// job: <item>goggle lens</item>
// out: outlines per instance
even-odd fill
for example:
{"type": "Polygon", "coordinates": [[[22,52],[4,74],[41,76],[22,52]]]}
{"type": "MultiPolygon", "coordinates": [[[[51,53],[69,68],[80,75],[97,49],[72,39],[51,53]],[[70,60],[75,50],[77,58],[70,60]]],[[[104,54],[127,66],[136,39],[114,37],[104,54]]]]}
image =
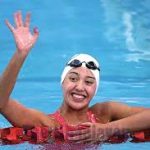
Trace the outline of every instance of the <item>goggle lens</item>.
{"type": "Polygon", "coordinates": [[[68,65],[69,66],[77,68],[75,67],[81,67],[84,62],[86,66],[88,69],[96,70],[96,68],[99,72],[100,70],[100,68],[96,66],[96,65],[93,61],[85,62],[86,61],[81,62],[80,60],[75,59],[66,65],[68,65]]]}

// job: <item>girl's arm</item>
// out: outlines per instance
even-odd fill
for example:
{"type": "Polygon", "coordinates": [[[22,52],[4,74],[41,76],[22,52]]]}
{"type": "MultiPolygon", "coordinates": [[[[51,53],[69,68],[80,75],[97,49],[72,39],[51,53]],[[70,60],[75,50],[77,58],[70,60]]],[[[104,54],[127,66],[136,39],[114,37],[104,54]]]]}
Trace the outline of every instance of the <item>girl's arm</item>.
{"type": "Polygon", "coordinates": [[[17,49],[14,55],[10,61],[7,67],[2,75],[0,79],[0,109],[2,109],[7,103],[9,99],[9,97],[13,89],[16,82],[17,77],[22,66],[24,62],[32,47],[36,41],[38,37],[38,33],[37,30],[34,30],[34,34],[32,35],[29,30],[30,18],[30,14],[27,14],[25,23],[23,23],[22,18],[21,12],[18,12],[14,14],[14,18],[16,26],[17,27],[13,27],[6,19],[6,24],[13,34],[16,44],[17,49]]]}
{"type": "Polygon", "coordinates": [[[150,110],[149,108],[139,107],[131,107],[127,105],[120,103],[110,102],[109,105],[110,113],[112,120],[113,121],[108,124],[110,124],[110,128],[115,128],[121,131],[123,130],[124,131],[131,132],[138,131],[146,129],[150,129],[150,110]]]}
{"type": "Polygon", "coordinates": [[[55,121],[44,114],[36,110],[27,108],[22,105],[16,101],[12,100],[10,97],[12,91],[15,85],[17,77],[24,62],[31,49],[35,43],[38,37],[38,32],[35,28],[32,36],[31,32],[29,31],[30,19],[30,14],[27,14],[25,21],[25,22],[22,21],[22,17],[21,12],[18,12],[14,14],[15,25],[17,26],[13,27],[6,19],[6,24],[13,34],[15,41],[17,49],[14,55],[10,61],[7,67],[2,75],[0,79],[0,110],[4,117],[8,119],[14,126],[32,128],[30,127],[40,126],[44,126],[55,127],[56,124],[55,121]]]}

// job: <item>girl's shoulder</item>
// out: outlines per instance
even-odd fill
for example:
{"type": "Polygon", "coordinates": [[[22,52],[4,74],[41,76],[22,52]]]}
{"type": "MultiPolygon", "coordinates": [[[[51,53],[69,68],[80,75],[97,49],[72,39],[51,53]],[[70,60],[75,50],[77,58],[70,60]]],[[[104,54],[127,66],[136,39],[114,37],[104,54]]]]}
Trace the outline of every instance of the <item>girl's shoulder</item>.
{"type": "Polygon", "coordinates": [[[89,109],[91,111],[95,114],[96,118],[98,118],[99,119],[101,123],[106,123],[111,121],[111,116],[110,112],[109,105],[110,102],[104,102],[100,103],[97,103],[91,106],[89,109]]]}

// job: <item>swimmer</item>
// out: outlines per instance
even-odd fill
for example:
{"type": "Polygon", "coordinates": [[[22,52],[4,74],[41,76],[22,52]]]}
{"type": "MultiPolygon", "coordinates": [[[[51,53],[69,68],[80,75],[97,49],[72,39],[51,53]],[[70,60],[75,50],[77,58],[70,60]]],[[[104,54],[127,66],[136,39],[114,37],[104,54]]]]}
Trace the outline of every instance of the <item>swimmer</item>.
{"type": "Polygon", "coordinates": [[[150,128],[150,109],[142,107],[132,107],[121,103],[110,101],[101,103],[97,103],[90,107],[89,104],[92,99],[96,93],[99,85],[100,68],[99,64],[97,60],[91,56],[87,54],[79,54],[74,56],[69,60],[64,68],[63,72],[61,76],[61,82],[63,94],[63,102],[59,109],[54,114],[56,115],[47,115],[37,110],[33,109],[27,108],[15,100],[10,97],[16,82],[16,80],[22,66],[30,51],[36,42],[39,35],[38,31],[35,27],[33,34],[30,31],[30,14],[27,14],[24,22],[23,23],[21,11],[14,13],[15,27],[10,24],[8,20],[6,20],[6,24],[12,33],[14,37],[16,45],[16,49],[15,53],[3,73],[0,79],[0,109],[1,113],[12,125],[16,127],[29,128],[33,128],[37,126],[43,126],[50,127],[52,130],[64,124],[86,126],[86,128],[82,129],[68,132],[68,140],[72,142],[79,143],[94,143],[106,140],[112,136],[118,134],[124,134],[135,131],[138,131],[150,128]]]}

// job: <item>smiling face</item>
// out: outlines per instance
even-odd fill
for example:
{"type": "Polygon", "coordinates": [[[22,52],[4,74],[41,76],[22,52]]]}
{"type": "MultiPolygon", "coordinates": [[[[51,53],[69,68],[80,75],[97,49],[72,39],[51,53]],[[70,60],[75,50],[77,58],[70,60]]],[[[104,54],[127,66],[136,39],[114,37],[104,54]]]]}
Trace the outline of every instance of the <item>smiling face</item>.
{"type": "Polygon", "coordinates": [[[95,93],[96,87],[96,81],[94,76],[90,70],[84,67],[77,67],[79,68],[74,68],[69,71],[66,76],[64,80],[62,85],[64,97],[64,105],[73,109],[79,110],[81,109],[88,108],[88,106],[91,100],[95,93]]]}

